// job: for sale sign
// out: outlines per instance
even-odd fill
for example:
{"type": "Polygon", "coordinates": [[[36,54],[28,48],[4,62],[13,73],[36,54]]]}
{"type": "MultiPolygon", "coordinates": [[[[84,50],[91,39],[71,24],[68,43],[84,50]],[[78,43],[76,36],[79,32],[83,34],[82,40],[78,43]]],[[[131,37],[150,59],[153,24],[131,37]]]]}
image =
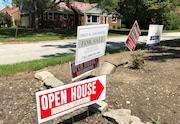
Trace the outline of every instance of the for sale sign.
{"type": "Polygon", "coordinates": [[[76,50],[75,65],[78,65],[85,62],[99,57],[104,55],[105,53],[108,30],[109,25],[107,24],[100,24],[100,25],[82,26],[78,26],[77,33],[77,39],[76,50]]]}
{"type": "Polygon", "coordinates": [[[36,93],[36,100],[38,116],[38,122],[41,123],[49,120],[62,115],[66,114],[82,107],[84,107],[92,104],[98,101],[99,100],[103,100],[105,99],[106,85],[106,75],[102,75],[104,76],[101,76],[89,79],[74,83],[58,87],[43,91],[40,91],[36,93]]]}
{"type": "Polygon", "coordinates": [[[152,46],[157,44],[160,43],[160,40],[163,28],[163,25],[157,25],[151,24],[150,26],[149,24],[148,38],[146,45],[148,46],[152,46]]]}
{"type": "Polygon", "coordinates": [[[73,80],[75,80],[84,75],[99,67],[99,58],[95,58],[95,59],[82,63],[78,65],[75,65],[75,61],[70,62],[70,71],[72,79],[73,80]]]}
{"type": "Polygon", "coordinates": [[[135,21],[131,30],[126,41],[125,42],[126,46],[130,49],[128,50],[134,51],[136,47],[139,37],[141,34],[137,21],[135,21]]]}

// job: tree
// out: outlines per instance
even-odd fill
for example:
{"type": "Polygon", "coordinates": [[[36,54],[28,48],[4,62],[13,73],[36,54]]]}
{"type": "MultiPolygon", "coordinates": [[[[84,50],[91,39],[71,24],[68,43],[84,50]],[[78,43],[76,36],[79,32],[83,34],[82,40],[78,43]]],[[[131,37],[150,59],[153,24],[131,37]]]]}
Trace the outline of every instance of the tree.
{"type": "Polygon", "coordinates": [[[162,14],[165,13],[172,11],[178,3],[178,0],[143,0],[119,0],[119,3],[120,9],[118,9],[118,13],[119,11],[123,16],[127,26],[130,27],[131,27],[134,20],[138,20],[139,23],[140,21],[140,26],[147,29],[148,23],[159,23],[159,20],[162,14]]]}
{"type": "Polygon", "coordinates": [[[14,5],[19,6],[19,4],[20,0],[12,0],[12,4],[16,4],[14,5]]]}
{"type": "Polygon", "coordinates": [[[31,14],[32,14],[33,11],[33,27],[35,31],[38,30],[39,26],[38,28],[38,15],[41,15],[43,12],[53,8],[54,7],[62,1],[55,2],[57,1],[55,0],[19,0],[20,4],[20,9],[21,11],[25,11],[31,14]]]}
{"type": "Polygon", "coordinates": [[[11,16],[7,13],[0,13],[0,26],[3,25],[3,26],[8,25],[6,26],[11,27],[11,23],[12,25],[11,20],[11,16]]]}
{"type": "Polygon", "coordinates": [[[87,0],[87,2],[92,3],[98,3],[99,7],[109,12],[112,12],[119,8],[118,4],[119,0],[87,0]]]}

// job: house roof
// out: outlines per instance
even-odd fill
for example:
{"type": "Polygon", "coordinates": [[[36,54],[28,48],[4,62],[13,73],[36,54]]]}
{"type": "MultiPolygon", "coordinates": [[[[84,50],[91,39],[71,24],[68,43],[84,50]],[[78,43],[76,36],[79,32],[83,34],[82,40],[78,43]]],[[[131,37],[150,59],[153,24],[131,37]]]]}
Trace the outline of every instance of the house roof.
{"type": "Polygon", "coordinates": [[[2,12],[6,12],[10,15],[12,15],[20,10],[19,9],[18,7],[13,8],[5,7],[4,8],[0,10],[2,12]]]}
{"type": "Polygon", "coordinates": [[[68,8],[67,4],[66,6],[66,2],[61,2],[57,5],[59,6],[56,6],[53,10],[53,11],[57,11],[63,13],[69,14],[73,14],[73,12],[71,8],[68,8]]]}
{"type": "Polygon", "coordinates": [[[85,12],[96,6],[97,6],[97,4],[93,4],[81,2],[76,2],[75,0],[72,4],[72,7],[80,12],[84,13],[85,12]]]}
{"type": "Polygon", "coordinates": [[[17,7],[13,9],[8,12],[11,16],[12,15],[20,10],[19,9],[18,7],[17,7]]]}

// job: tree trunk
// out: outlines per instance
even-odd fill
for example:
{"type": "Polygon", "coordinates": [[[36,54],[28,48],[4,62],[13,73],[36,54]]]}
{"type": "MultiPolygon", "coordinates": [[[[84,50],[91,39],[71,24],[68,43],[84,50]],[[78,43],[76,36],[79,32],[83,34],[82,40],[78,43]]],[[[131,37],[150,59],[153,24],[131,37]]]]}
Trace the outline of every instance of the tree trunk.
{"type": "Polygon", "coordinates": [[[34,0],[33,5],[34,3],[34,26],[33,24],[34,31],[37,31],[38,29],[38,13],[37,4],[37,0],[34,0]]]}

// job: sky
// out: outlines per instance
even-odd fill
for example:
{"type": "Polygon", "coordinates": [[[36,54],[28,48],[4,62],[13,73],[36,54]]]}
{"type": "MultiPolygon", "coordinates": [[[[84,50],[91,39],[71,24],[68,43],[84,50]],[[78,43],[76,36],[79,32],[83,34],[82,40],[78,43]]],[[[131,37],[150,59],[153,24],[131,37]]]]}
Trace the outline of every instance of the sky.
{"type": "Polygon", "coordinates": [[[11,7],[12,0],[7,0],[7,2],[5,2],[2,0],[0,0],[0,8],[2,8],[6,6],[10,6],[11,7]]]}

